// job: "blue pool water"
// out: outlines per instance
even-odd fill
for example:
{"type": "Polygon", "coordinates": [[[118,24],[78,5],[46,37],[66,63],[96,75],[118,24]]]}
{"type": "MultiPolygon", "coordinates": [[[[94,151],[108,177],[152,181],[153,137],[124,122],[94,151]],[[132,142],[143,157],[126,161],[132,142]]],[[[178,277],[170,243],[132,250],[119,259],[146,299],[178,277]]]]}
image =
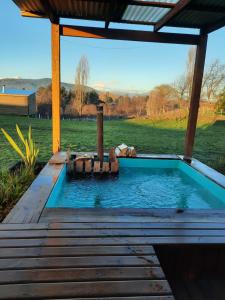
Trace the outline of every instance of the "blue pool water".
{"type": "Polygon", "coordinates": [[[120,159],[120,171],[118,176],[101,179],[97,177],[76,179],[69,181],[66,177],[65,167],[59,178],[56,185],[51,194],[46,206],[51,207],[93,208],[212,208],[216,209],[221,208],[225,208],[225,190],[209,179],[180,160],[120,159]]]}

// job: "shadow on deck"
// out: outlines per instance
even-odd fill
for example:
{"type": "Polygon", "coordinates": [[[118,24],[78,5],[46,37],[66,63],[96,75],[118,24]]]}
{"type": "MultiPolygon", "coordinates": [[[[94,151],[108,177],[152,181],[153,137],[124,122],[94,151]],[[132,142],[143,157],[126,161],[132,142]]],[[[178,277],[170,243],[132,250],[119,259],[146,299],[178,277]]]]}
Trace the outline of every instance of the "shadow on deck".
{"type": "Polygon", "coordinates": [[[215,246],[217,245],[198,245],[168,246],[164,245],[162,246],[155,246],[155,250],[162,267],[174,293],[175,299],[182,300],[225,300],[225,262],[224,257],[225,249],[225,245],[215,246]]]}

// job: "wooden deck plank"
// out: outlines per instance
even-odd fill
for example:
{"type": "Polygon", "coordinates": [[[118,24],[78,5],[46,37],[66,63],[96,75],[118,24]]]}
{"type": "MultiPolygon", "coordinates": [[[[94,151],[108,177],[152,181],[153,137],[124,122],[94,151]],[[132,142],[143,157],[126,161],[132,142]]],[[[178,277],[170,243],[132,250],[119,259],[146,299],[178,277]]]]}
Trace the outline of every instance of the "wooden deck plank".
{"type": "Polygon", "coordinates": [[[156,255],[143,255],[141,256],[108,256],[104,259],[100,256],[76,257],[58,257],[36,258],[7,258],[0,259],[0,270],[9,270],[11,269],[16,270],[20,269],[55,268],[65,268],[88,267],[95,267],[100,266],[104,267],[123,266],[149,266],[147,265],[155,266],[159,266],[159,262],[156,255]]]}
{"type": "Polygon", "coordinates": [[[141,296],[146,295],[150,296],[163,295],[167,295],[171,294],[171,290],[167,281],[163,280],[133,280],[128,281],[107,281],[85,282],[69,282],[47,283],[23,284],[14,284],[12,289],[11,285],[1,285],[0,299],[10,299],[14,298],[19,299],[42,299],[57,297],[79,297],[87,297],[128,296],[141,296]]]}
{"type": "Polygon", "coordinates": [[[61,282],[59,281],[68,282],[70,281],[75,282],[81,281],[112,280],[125,280],[146,279],[150,280],[155,279],[165,279],[165,276],[161,268],[162,267],[139,267],[114,267],[106,268],[108,267],[86,268],[65,268],[67,269],[58,268],[56,273],[55,269],[44,269],[40,270],[36,269],[26,270],[8,270],[0,271],[0,284],[21,283],[46,282],[61,282]]]}
{"type": "MultiPolygon", "coordinates": [[[[209,229],[225,229],[225,223],[213,223],[205,222],[207,223],[199,222],[192,223],[190,222],[184,222],[180,223],[172,222],[163,223],[155,222],[148,222],[144,223],[136,222],[129,222],[109,223],[111,222],[105,223],[107,222],[100,223],[96,222],[98,223],[52,223],[48,224],[48,228],[51,229],[102,229],[100,228],[109,229],[159,229],[166,228],[173,229],[171,228],[178,229],[186,228],[191,229],[196,229],[200,228],[209,229]]],[[[39,225],[44,225],[41,223],[39,223],[39,225]]],[[[0,229],[1,231],[1,226],[0,229]]]]}
{"type": "Polygon", "coordinates": [[[49,247],[74,246],[84,246],[82,245],[90,246],[103,245],[101,246],[118,245],[153,245],[184,244],[225,244],[225,236],[170,236],[172,237],[164,236],[152,236],[150,237],[113,237],[91,238],[52,238],[42,239],[38,238],[32,239],[33,238],[25,239],[0,239],[0,247],[4,248],[13,247],[19,248],[28,247],[36,247],[45,246],[49,247]]]}
{"type": "Polygon", "coordinates": [[[103,257],[106,256],[121,255],[119,256],[128,255],[150,255],[155,254],[153,247],[149,245],[145,246],[134,245],[122,246],[98,246],[98,245],[94,247],[90,246],[86,246],[78,247],[80,246],[72,247],[46,247],[12,248],[0,248],[0,258],[20,258],[27,257],[25,258],[32,257],[48,257],[52,256],[53,257],[58,256],[56,257],[64,256],[62,257],[73,256],[99,256],[103,257]]]}
{"type": "Polygon", "coordinates": [[[86,238],[117,237],[169,237],[196,237],[194,236],[203,237],[219,237],[217,236],[225,237],[225,229],[185,229],[181,228],[175,229],[169,229],[165,228],[159,229],[96,229],[91,229],[76,230],[78,229],[70,230],[37,230],[31,231],[27,230],[15,231],[0,231],[0,239],[9,239],[32,238],[46,238],[44,237],[53,238],[67,237],[72,238],[80,238],[84,237],[86,238]]]}
{"type": "Polygon", "coordinates": [[[79,222],[83,223],[108,222],[114,223],[123,222],[138,222],[142,223],[147,222],[158,222],[163,223],[168,222],[175,223],[173,222],[181,223],[185,222],[206,223],[223,223],[225,219],[225,210],[193,209],[189,209],[181,211],[176,209],[107,209],[92,209],[84,208],[86,209],[63,208],[45,208],[43,212],[39,221],[41,223],[53,223],[51,222],[60,223],[79,222]]]}
{"type": "Polygon", "coordinates": [[[53,222],[49,223],[38,223],[16,224],[0,224],[0,235],[3,230],[9,231],[16,230],[14,231],[29,230],[44,230],[51,229],[57,230],[88,229],[210,229],[208,230],[215,229],[219,229],[217,230],[225,229],[225,222],[138,222],[132,221],[134,222],[90,222],[92,223],[86,222],[79,222],[57,223],[53,222]]]}

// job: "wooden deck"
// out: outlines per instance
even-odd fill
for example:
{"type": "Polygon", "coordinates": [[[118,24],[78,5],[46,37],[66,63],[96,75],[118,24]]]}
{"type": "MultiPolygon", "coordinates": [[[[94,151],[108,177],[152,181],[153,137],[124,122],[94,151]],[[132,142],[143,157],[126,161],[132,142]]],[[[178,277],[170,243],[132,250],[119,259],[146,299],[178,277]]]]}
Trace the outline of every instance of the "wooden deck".
{"type": "Polygon", "coordinates": [[[0,299],[52,299],[133,300],[221,300],[225,300],[225,266],[223,257],[225,249],[225,223],[185,222],[149,222],[146,217],[140,222],[139,218],[132,220],[116,216],[107,222],[102,220],[87,222],[87,215],[84,219],[71,222],[56,223],[52,222],[21,224],[0,224],[0,299]],[[199,278],[199,274],[205,276],[199,278]]]}
{"type": "Polygon", "coordinates": [[[111,225],[109,224],[57,223],[48,224],[41,223],[37,224],[0,224],[0,299],[64,299],[68,298],[81,299],[105,299],[124,300],[128,299],[139,300],[149,299],[154,300],[170,300],[174,299],[169,285],[166,279],[154,250],[150,243],[143,243],[139,236],[144,234],[139,230],[135,235],[135,225],[129,227],[132,229],[117,229],[124,224],[111,225]]]}
{"type": "MultiPolygon", "coordinates": [[[[65,154],[61,153],[52,158],[0,226],[0,299],[44,299],[125,300],[129,299],[138,300],[225,300],[225,264],[224,260],[225,246],[225,210],[173,209],[97,209],[45,208],[48,197],[64,166],[65,154]]],[[[201,164],[195,162],[195,167],[210,178],[211,170],[205,173],[201,164]]],[[[220,178],[215,176],[217,184],[224,185],[220,178]]],[[[172,156],[165,158],[178,159],[172,156]]]]}

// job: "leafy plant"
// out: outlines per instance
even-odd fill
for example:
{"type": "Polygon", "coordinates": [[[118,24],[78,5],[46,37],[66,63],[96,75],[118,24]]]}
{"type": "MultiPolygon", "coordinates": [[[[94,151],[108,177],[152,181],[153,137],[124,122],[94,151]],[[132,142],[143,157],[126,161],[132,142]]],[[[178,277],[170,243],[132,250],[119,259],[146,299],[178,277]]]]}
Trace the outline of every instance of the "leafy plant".
{"type": "Polygon", "coordinates": [[[20,198],[30,185],[36,176],[27,169],[22,167],[14,172],[10,172],[5,170],[0,170],[0,222],[7,214],[17,201],[20,198]]]}
{"type": "Polygon", "coordinates": [[[12,147],[17,153],[20,156],[24,163],[26,168],[30,170],[33,170],[35,166],[39,151],[38,147],[35,144],[32,138],[32,130],[30,125],[29,128],[27,138],[25,138],[20,129],[18,125],[16,123],[16,130],[19,137],[22,142],[24,149],[20,147],[8,133],[2,128],[1,129],[4,135],[12,147]]]}

